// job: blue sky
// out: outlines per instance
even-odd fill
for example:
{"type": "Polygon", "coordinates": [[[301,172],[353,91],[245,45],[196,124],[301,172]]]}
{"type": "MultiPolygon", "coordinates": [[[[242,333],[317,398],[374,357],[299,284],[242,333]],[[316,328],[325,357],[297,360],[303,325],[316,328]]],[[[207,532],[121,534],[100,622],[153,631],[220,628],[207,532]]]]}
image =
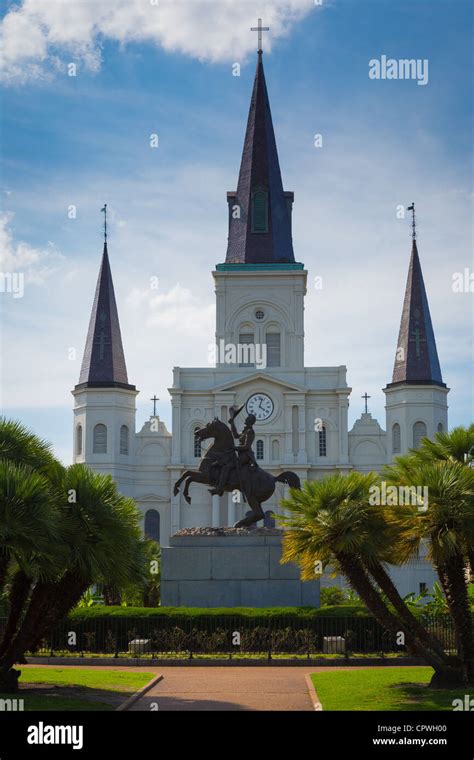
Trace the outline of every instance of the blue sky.
{"type": "Polygon", "coordinates": [[[139,387],[137,424],[139,428],[152,410],[147,398],[157,392],[161,417],[170,422],[169,394],[173,365],[205,366],[214,331],[214,299],[211,269],[226,256],[226,190],[235,189],[255,64],[256,35],[248,31],[260,14],[270,26],[264,61],[285,188],[295,190],[294,253],[309,271],[306,311],[306,365],[347,365],[352,394],[351,421],[360,416],[363,392],[371,394],[370,408],[384,427],[384,386],[391,377],[410,250],[410,221],[396,218],[396,206],[416,200],[419,222],[419,248],[444,379],[450,388],[450,425],[472,421],[472,293],[452,293],[452,274],[472,267],[472,84],[471,61],[472,9],[468,0],[328,1],[318,7],[308,0],[275,0],[271,2],[161,2],[157,9],[143,0],[99,0],[74,3],[27,0],[3,5],[6,63],[2,88],[2,271],[25,271],[26,283],[23,299],[2,292],[2,408],[50,439],[65,462],[71,460],[72,388],[77,381],[101,252],[101,206],[107,201],[111,213],[109,247],[130,381],[139,387]],[[425,87],[412,80],[370,80],[368,60],[379,57],[429,59],[429,81],[425,87]],[[314,133],[323,134],[323,148],[314,148],[314,133]],[[158,133],[159,148],[150,148],[149,135],[158,133]],[[322,292],[312,286],[316,275],[323,276],[322,292]],[[152,276],[159,277],[159,291],[149,290],[152,276]],[[68,63],[77,65],[77,76],[67,76],[68,63]],[[77,219],[67,218],[70,204],[77,207],[77,219]],[[241,76],[231,76],[234,62],[241,64],[241,76]]]}

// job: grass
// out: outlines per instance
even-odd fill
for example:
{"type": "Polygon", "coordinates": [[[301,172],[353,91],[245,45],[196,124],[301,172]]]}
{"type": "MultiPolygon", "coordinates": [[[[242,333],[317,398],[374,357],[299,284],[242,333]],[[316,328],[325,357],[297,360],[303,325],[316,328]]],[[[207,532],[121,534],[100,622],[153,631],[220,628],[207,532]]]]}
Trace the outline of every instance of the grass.
{"type": "Polygon", "coordinates": [[[19,691],[15,695],[0,693],[0,699],[24,699],[24,711],[44,710],[49,711],[75,711],[98,710],[102,711],[113,710],[122,702],[125,697],[136,691],[150,681],[154,674],[149,672],[143,672],[91,669],[67,666],[68,667],[23,667],[19,685],[19,691]]]}
{"type": "Polygon", "coordinates": [[[453,698],[464,698],[466,687],[456,689],[430,690],[428,685],[433,673],[432,667],[415,667],[368,668],[363,670],[337,671],[311,674],[312,681],[324,710],[333,711],[368,711],[372,710],[389,711],[451,711],[453,698]]]}

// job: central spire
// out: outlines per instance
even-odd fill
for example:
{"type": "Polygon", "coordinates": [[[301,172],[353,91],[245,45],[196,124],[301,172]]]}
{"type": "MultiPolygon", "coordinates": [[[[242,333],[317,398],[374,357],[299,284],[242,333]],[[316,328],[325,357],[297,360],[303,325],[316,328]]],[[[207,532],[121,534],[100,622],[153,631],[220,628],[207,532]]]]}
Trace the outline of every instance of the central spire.
{"type": "Polygon", "coordinates": [[[256,71],[241,162],[237,191],[228,193],[229,213],[229,233],[226,260],[227,264],[290,263],[295,262],[291,232],[291,209],[294,193],[284,192],[283,187],[270,107],[265,79],[261,49],[259,49],[256,71]]]}

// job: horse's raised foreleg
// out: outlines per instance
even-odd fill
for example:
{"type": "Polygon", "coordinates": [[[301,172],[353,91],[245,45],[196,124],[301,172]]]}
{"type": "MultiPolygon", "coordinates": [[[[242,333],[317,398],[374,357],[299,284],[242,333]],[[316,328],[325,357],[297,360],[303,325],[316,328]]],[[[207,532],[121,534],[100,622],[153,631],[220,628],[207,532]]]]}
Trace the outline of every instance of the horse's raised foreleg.
{"type": "Polygon", "coordinates": [[[187,478],[183,492],[183,496],[188,504],[191,504],[191,498],[189,495],[189,488],[191,483],[196,483],[209,484],[209,479],[207,473],[193,472],[189,471],[190,473],[187,478]]]}
{"type": "MultiPolygon", "coordinates": [[[[182,482],[187,478],[188,478],[193,475],[193,470],[186,470],[182,475],[175,483],[173,490],[173,493],[175,497],[179,492],[179,488],[182,482]]],[[[199,473],[194,473],[194,474],[198,474],[199,473]]]]}

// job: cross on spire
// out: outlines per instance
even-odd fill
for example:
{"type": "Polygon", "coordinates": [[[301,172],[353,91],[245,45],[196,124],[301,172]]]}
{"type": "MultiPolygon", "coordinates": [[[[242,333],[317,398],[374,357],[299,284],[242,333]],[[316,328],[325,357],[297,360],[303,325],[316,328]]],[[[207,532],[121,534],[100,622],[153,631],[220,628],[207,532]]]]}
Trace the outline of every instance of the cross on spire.
{"type": "Polygon", "coordinates": [[[104,242],[107,243],[107,204],[104,204],[104,206],[101,210],[104,214],[104,242]]]}
{"type": "Polygon", "coordinates": [[[150,399],[153,403],[154,407],[153,412],[153,416],[156,416],[156,403],[159,399],[158,396],[157,398],[155,393],[154,396],[150,399]]]}
{"type": "Polygon", "coordinates": [[[365,414],[369,413],[368,412],[368,407],[367,403],[369,398],[371,398],[371,396],[367,394],[367,392],[365,392],[365,394],[360,398],[363,398],[365,401],[365,414]]]}
{"type": "Polygon", "coordinates": [[[269,27],[263,27],[262,24],[262,20],[263,19],[259,18],[257,27],[253,27],[249,30],[253,31],[257,31],[258,33],[258,52],[260,55],[263,53],[262,46],[262,32],[265,31],[269,31],[269,27]]]}
{"type": "Polygon", "coordinates": [[[415,203],[413,202],[408,208],[407,206],[407,210],[412,212],[412,239],[416,241],[416,228],[415,207],[415,203]]]}

